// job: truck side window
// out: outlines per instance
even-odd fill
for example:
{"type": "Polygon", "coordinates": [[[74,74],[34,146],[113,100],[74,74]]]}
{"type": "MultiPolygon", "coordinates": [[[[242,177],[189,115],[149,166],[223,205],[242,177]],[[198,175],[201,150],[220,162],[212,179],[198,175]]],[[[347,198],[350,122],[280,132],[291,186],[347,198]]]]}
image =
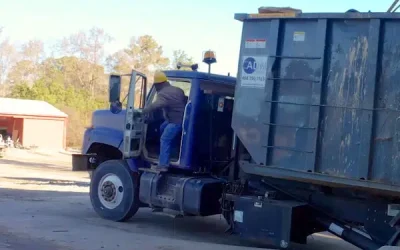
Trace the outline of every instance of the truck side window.
{"type": "MultiPolygon", "coordinates": [[[[169,80],[169,81],[171,85],[182,89],[183,90],[186,97],[189,97],[191,88],[191,84],[190,80],[171,80],[173,79],[169,80]]],[[[152,103],[156,100],[157,96],[157,91],[156,93],[154,89],[154,93],[151,98],[150,102],[152,103]]]]}
{"type": "Polygon", "coordinates": [[[143,109],[144,107],[146,95],[146,92],[145,87],[142,81],[138,81],[136,84],[135,89],[135,94],[134,109],[143,109]]]}
{"type": "Polygon", "coordinates": [[[187,98],[190,94],[191,86],[191,82],[189,81],[184,81],[180,80],[174,81],[176,80],[171,80],[170,82],[172,86],[178,87],[182,89],[184,92],[185,96],[187,96],[187,98]]]}
{"type": "MultiPolygon", "coordinates": [[[[142,81],[137,81],[135,88],[135,92],[134,109],[140,109],[144,108],[144,104],[146,96],[146,93],[143,92],[148,92],[148,88],[146,91],[143,87],[144,87],[142,81]]],[[[126,109],[128,96],[129,88],[129,78],[123,76],[122,80],[121,93],[121,97],[122,107],[126,109]]]]}

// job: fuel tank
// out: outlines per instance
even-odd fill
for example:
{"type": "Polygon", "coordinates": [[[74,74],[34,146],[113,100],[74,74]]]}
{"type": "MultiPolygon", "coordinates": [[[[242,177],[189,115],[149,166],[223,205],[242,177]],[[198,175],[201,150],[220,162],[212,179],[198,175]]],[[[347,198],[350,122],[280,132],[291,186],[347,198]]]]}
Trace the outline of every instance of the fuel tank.
{"type": "Polygon", "coordinates": [[[219,200],[221,196],[223,180],[206,176],[190,177],[181,176],[169,174],[158,174],[150,172],[145,172],[141,174],[140,185],[139,198],[141,202],[152,206],[166,208],[182,212],[186,214],[202,216],[207,216],[221,213],[221,206],[219,200]]]}

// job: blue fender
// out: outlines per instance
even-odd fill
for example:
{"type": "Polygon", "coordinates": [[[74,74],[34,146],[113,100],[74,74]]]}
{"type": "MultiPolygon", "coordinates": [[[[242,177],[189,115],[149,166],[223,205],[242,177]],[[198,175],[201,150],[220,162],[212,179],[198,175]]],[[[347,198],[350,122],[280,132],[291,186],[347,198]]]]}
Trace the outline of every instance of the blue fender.
{"type": "Polygon", "coordinates": [[[85,131],[83,146],[82,151],[83,153],[87,153],[90,147],[93,143],[99,143],[109,145],[114,147],[118,149],[122,146],[123,136],[123,132],[120,130],[113,129],[111,128],[101,127],[97,127],[95,128],[89,129],[85,131]]]}
{"type": "MultiPolygon", "coordinates": [[[[84,137],[84,146],[82,152],[87,153],[90,147],[94,143],[99,143],[109,145],[114,147],[122,151],[123,132],[119,130],[102,127],[94,128],[86,130],[84,137]]],[[[149,168],[150,164],[144,161],[140,157],[135,159],[126,159],[128,165],[132,172],[138,172],[138,168],[149,168]]]]}

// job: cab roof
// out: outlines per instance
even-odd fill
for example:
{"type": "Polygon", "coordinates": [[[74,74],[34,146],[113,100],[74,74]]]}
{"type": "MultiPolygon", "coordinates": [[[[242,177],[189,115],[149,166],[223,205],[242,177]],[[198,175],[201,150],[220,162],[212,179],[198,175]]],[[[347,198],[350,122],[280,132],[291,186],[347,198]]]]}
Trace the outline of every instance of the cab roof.
{"type": "Polygon", "coordinates": [[[167,71],[163,71],[169,79],[170,78],[183,78],[198,79],[209,80],[214,82],[217,83],[233,85],[237,84],[236,83],[236,78],[234,77],[222,75],[214,74],[203,72],[193,71],[173,70],[165,70],[167,71]]]}

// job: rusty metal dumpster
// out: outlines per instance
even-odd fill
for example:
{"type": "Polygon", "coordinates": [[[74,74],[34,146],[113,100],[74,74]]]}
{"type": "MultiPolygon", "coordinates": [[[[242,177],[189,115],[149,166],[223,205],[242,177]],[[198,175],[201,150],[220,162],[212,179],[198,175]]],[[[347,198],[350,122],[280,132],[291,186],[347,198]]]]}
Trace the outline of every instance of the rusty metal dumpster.
{"type": "Polygon", "coordinates": [[[243,28],[233,120],[232,126],[252,158],[252,163],[244,162],[242,168],[247,173],[287,178],[330,185],[341,185],[373,189],[388,192],[400,192],[400,22],[400,15],[393,13],[364,13],[324,14],[320,13],[296,14],[271,17],[269,14],[236,14],[235,18],[243,22],[243,28]]]}

